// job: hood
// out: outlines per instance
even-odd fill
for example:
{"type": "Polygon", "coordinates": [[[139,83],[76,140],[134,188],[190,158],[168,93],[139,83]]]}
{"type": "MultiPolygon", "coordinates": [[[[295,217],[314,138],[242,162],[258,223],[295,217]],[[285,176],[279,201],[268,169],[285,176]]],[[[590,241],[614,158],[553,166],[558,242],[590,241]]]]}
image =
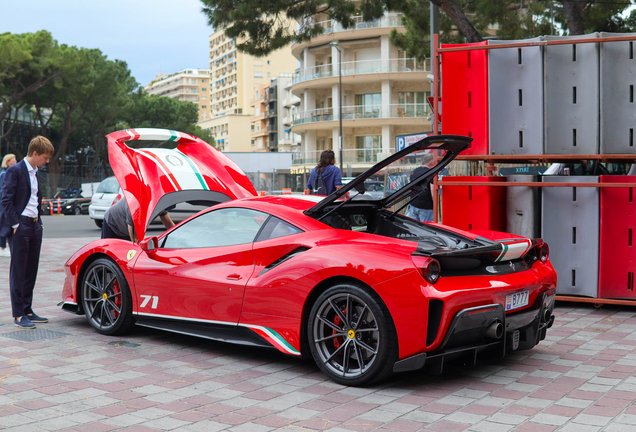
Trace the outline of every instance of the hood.
{"type": "Polygon", "coordinates": [[[234,162],[206,142],[189,134],[163,129],[140,128],[118,131],[107,135],[110,164],[122,190],[132,215],[138,239],[143,239],[148,225],[160,212],[173,205],[184,202],[213,204],[236,199],[256,196],[256,192],[249,179],[234,162]],[[132,140],[173,141],[179,143],[175,149],[157,148],[130,149],[125,143],[132,140]]]}
{"type": "Polygon", "coordinates": [[[357,204],[362,200],[376,201],[381,208],[387,208],[399,201],[422,190],[434,176],[446,166],[462,151],[468,147],[473,138],[454,135],[435,135],[426,137],[383,160],[338,189],[305,212],[309,216],[319,216],[338,199],[344,196],[347,192],[352,191],[352,199],[355,195],[357,204]],[[383,193],[379,196],[375,196],[365,191],[365,181],[372,179],[376,182],[384,182],[383,193]],[[423,162],[426,154],[431,154],[433,160],[427,160],[425,169],[416,171],[419,167],[424,167],[423,162]]]}

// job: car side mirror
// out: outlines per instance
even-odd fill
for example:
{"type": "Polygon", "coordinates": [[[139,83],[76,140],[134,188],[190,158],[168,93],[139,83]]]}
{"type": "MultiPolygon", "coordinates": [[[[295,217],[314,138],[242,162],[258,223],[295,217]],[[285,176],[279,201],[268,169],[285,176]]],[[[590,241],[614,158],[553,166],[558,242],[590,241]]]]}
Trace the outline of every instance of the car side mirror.
{"type": "Polygon", "coordinates": [[[155,251],[158,247],[158,241],[157,237],[150,237],[142,240],[139,244],[142,250],[146,252],[148,252],[155,251]]]}

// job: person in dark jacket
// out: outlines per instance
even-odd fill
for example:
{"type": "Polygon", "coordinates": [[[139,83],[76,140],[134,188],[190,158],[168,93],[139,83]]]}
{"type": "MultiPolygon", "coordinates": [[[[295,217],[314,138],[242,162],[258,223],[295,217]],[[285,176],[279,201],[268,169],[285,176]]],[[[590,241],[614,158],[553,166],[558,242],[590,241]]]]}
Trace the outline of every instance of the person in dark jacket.
{"type": "MultiPolygon", "coordinates": [[[[426,184],[421,186],[423,189],[416,190],[412,195],[412,198],[409,204],[409,209],[407,215],[422,222],[433,221],[433,202],[431,190],[432,189],[433,177],[426,184]]],[[[438,164],[438,155],[433,151],[425,154],[422,158],[422,165],[414,170],[409,181],[413,181],[438,164]]]]}
{"type": "MultiPolygon", "coordinates": [[[[4,181],[4,177],[8,168],[12,166],[16,163],[16,159],[14,154],[8,153],[10,154],[5,155],[2,161],[2,170],[0,173],[0,217],[2,213],[2,207],[1,203],[2,197],[2,186],[4,181]]],[[[0,257],[10,257],[10,252],[7,246],[7,240],[5,236],[0,236],[0,257]]]]}
{"type": "Polygon", "coordinates": [[[39,216],[42,199],[41,179],[37,169],[48,163],[54,152],[54,147],[48,139],[38,135],[29,144],[27,155],[22,161],[8,168],[4,178],[2,192],[2,203],[3,211],[0,217],[0,235],[7,237],[11,250],[10,272],[9,276],[12,311],[15,325],[22,328],[33,329],[36,323],[46,323],[49,319],[36,315],[32,309],[33,293],[38,270],[42,238],[42,222],[39,216]]]}
{"type": "Polygon", "coordinates": [[[327,196],[334,192],[338,188],[342,187],[342,179],[340,170],[335,165],[335,155],[333,150],[324,150],[321,154],[319,163],[317,165],[311,172],[310,177],[307,184],[307,188],[312,191],[312,194],[323,195],[327,196]]]}

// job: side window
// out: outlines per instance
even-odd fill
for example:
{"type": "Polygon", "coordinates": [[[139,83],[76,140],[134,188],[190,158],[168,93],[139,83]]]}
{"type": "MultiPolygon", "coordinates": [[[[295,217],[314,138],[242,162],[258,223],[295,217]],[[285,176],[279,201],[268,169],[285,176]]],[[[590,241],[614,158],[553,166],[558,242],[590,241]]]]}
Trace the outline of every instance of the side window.
{"type": "Polygon", "coordinates": [[[291,235],[303,232],[303,231],[288,223],[278,218],[271,216],[258,237],[256,241],[260,241],[272,239],[291,235]]]}
{"type": "Polygon", "coordinates": [[[168,249],[197,248],[204,248],[245,244],[253,242],[262,225],[267,219],[268,215],[258,211],[240,208],[226,208],[206,213],[181,226],[163,238],[159,248],[168,249]]]}

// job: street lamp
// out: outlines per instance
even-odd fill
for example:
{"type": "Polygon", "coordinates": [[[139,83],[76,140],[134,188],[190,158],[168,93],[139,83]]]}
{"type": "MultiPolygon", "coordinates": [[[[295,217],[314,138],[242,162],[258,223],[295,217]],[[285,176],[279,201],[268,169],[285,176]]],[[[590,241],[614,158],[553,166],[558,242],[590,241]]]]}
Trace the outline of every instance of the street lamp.
{"type": "Polygon", "coordinates": [[[344,175],[343,166],[343,146],[342,139],[343,141],[342,120],[342,88],[341,59],[342,54],[336,41],[332,41],[329,45],[336,48],[338,52],[339,68],[339,154],[341,175],[345,176],[344,175]]]}

